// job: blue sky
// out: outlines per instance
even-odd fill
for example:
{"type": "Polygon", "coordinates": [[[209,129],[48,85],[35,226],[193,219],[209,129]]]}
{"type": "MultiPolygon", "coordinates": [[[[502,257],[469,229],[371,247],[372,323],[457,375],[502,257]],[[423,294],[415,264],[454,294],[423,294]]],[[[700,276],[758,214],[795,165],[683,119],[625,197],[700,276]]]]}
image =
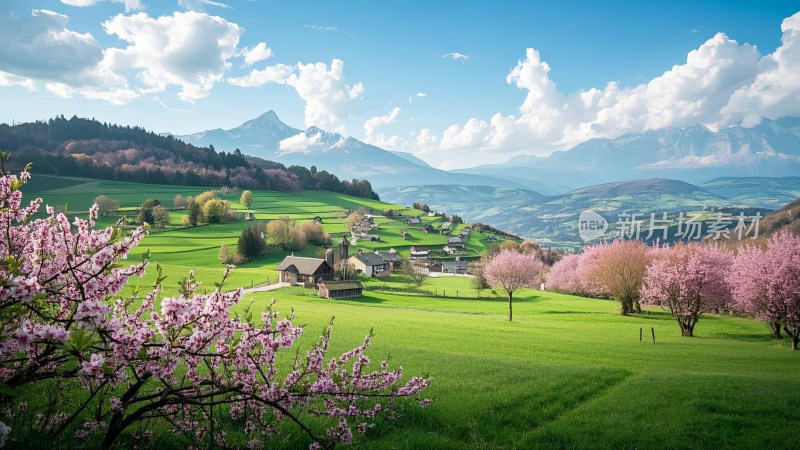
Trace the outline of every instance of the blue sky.
{"type": "Polygon", "coordinates": [[[712,129],[800,112],[800,9],[795,1],[538,2],[418,1],[391,2],[364,1],[180,0],[13,0],[0,5],[0,122],[29,121],[60,115],[90,117],[109,122],[142,126],[153,131],[186,134],[212,128],[232,128],[271,109],[286,123],[300,129],[315,125],[388,148],[410,152],[440,168],[456,168],[485,163],[500,163],[517,154],[545,155],[588,139],[701,122],[712,129]]]}

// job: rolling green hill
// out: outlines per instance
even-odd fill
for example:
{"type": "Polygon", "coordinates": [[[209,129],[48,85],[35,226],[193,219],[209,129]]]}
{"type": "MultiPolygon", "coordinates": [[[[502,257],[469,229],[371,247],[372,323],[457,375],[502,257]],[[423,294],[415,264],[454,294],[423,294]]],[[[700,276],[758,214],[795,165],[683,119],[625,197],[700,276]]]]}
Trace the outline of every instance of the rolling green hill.
{"type": "MultiPolygon", "coordinates": [[[[270,191],[253,191],[253,202],[249,210],[239,203],[239,193],[220,194],[220,198],[229,201],[234,209],[243,212],[252,212],[257,221],[267,221],[287,216],[299,223],[312,221],[315,216],[321,216],[324,231],[337,239],[347,231],[344,221],[347,211],[361,208],[376,215],[374,220],[378,228],[369,232],[380,236],[380,240],[375,242],[363,239],[351,240],[350,252],[396,249],[402,255],[407,256],[410,246],[428,246],[432,251],[432,255],[444,259],[455,258],[440,251],[447,242],[447,236],[438,233],[444,223],[440,216],[430,217],[418,210],[384,202],[325,191],[304,191],[297,193],[270,191]],[[407,217],[421,217],[423,225],[430,225],[435,229],[427,233],[421,231],[419,225],[411,227],[406,223],[407,217]],[[401,216],[391,219],[380,215],[385,208],[401,216]],[[405,229],[410,237],[405,241],[400,234],[405,229]]],[[[242,230],[252,223],[248,221],[191,227],[181,227],[181,218],[186,212],[172,209],[170,224],[165,230],[153,229],[134,252],[133,256],[152,251],[152,262],[175,268],[183,266],[183,273],[188,272],[187,261],[199,272],[205,272],[210,278],[222,273],[223,266],[218,259],[220,245],[235,246],[242,230]]],[[[203,193],[207,188],[132,183],[35,175],[24,189],[26,197],[42,197],[45,203],[51,205],[67,205],[69,215],[85,214],[97,196],[104,195],[120,202],[121,214],[136,216],[136,209],[145,199],[154,198],[171,209],[176,195],[188,196],[203,193]]],[[[274,282],[278,275],[274,270],[287,253],[280,252],[242,265],[235,273],[232,281],[242,285],[260,284],[269,280],[274,282]]],[[[467,244],[467,249],[459,256],[467,258],[478,258],[486,247],[497,240],[492,232],[484,234],[473,232],[467,244]]],[[[317,256],[318,248],[306,251],[306,256],[317,256]]],[[[110,223],[118,217],[101,218],[101,223],[110,223]]],[[[455,233],[465,225],[460,225],[454,228],[455,233]]]]}
{"type": "Polygon", "coordinates": [[[800,197],[800,177],[782,177],[778,178],[760,177],[728,177],[715,179],[700,185],[700,187],[714,194],[724,198],[736,205],[742,205],[773,209],[778,209],[800,197]]]}
{"type": "Polygon", "coordinates": [[[425,201],[433,209],[444,208],[462,216],[465,220],[486,222],[548,246],[576,248],[582,244],[578,234],[578,217],[583,210],[593,210],[605,218],[610,225],[608,238],[615,233],[620,214],[626,215],[635,214],[648,219],[653,212],[659,217],[666,211],[672,219],[681,211],[708,211],[716,207],[730,207],[732,202],[697,186],[676,180],[651,179],[611,183],[578,189],[562,195],[546,196],[533,191],[520,189],[437,185],[399,188],[381,191],[382,199],[408,205],[416,201],[425,201]]]}

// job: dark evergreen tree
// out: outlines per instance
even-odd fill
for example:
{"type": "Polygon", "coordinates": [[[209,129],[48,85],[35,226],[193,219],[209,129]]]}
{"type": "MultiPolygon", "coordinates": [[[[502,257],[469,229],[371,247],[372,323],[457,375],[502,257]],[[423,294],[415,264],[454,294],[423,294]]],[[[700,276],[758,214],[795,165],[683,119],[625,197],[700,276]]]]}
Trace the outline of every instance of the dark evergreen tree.
{"type": "Polygon", "coordinates": [[[242,232],[237,243],[237,251],[241,257],[249,260],[252,259],[257,258],[266,254],[267,246],[264,238],[266,229],[263,223],[258,223],[245,228],[242,232]]]}

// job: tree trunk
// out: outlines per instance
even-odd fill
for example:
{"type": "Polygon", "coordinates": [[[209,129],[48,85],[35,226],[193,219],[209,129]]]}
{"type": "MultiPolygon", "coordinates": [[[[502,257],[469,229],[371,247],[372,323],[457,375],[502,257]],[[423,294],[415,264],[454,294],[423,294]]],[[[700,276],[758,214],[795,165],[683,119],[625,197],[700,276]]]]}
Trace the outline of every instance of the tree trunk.
{"type": "Polygon", "coordinates": [[[110,449],[121,433],[125,428],[121,425],[123,416],[122,413],[115,413],[104,438],[101,445],[101,448],[106,449],[110,449]]]}
{"type": "Polygon", "coordinates": [[[798,346],[798,342],[800,342],[800,336],[796,335],[793,335],[792,338],[792,350],[795,351],[796,351],[798,346]]]}
{"type": "Polygon", "coordinates": [[[697,321],[694,321],[690,318],[684,318],[683,320],[679,319],[678,320],[682,333],[682,337],[693,337],[693,328],[697,321]]]}
{"type": "Polygon", "coordinates": [[[635,300],[634,303],[634,309],[635,313],[640,314],[642,311],[641,306],[638,300],[635,300]]]}
{"type": "Polygon", "coordinates": [[[512,300],[513,292],[508,292],[509,302],[509,322],[512,322],[513,313],[512,306],[512,300]]]}
{"type": "Polygon", "coordinates": [[[781,325],[779,321],[771,321],[773,322],[768,322],[769,327],[770,327],[772,339],[777,340],[781,340],[784,338],[783,337],[780,330],[781,325]]]}
{"type": "MultiPolygon", "coordinates": [[[[113,415],[103,440],[100,448],[107,449],[111,448],[114,443],[130,422],[128,422],[136,413],[125,418],[124,413],[128,402],[134,397],[153,375],[147,375],[127,387],[129,389],[121,396],[121,400],[125,406],[122,411],[116,411],[113,415]]],[[[143,413],[145,409],[139,409],[139,414],[143,413]]]]}

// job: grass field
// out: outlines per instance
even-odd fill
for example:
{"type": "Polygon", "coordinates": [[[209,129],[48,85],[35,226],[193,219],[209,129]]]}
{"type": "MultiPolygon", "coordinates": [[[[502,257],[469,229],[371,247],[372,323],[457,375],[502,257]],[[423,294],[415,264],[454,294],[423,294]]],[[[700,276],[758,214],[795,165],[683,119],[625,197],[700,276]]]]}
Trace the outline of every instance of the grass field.
{"type": "MultiPolygon", "coordinates": [[[[669,314],[655,309],[637,317],[620,317],[616,303],[537,291],[523,291],[515,299],[515,322],[508,323],[505,299],[464,300],[416,297],[374,293],[357,300],[331,302],[319,299],[300,289],[290,289],[255,296],[260,305],[277,296],[280,310],[294,309],[300,321],[308,324],[308,343],[330,317],[336,315],[335,351],[356,345],[371,328],[375,329],[373,360],[388,354],[410,374],[428,374],[434,380],[428,393],[435,401],[427,410],[408,410],[395,426],[369,433],[364,444],[369,448],[722,448],[794,448],[800,434],[796,424],[800,416],[800,387],[797,383],[800,361],[785,343],[771,342],[765,326],[746,318],[705,316],[699,321],[696,338],[684,338],[669,314]],[[639,343],[639,327],[646,329],[645,340],[639,343]],[[655,330],[656,344],[649,337],[651,327],[655,330]]],[[[428,282],[441,289],[469,289],[467,278],[441,278],[428,282]]]]}
{"type": "MultiPolygon", "coordinates": [[[[317,215],[321,217],[324,231],[338,238],[347,230],[343,220],[347,210],[360,208],[374,212],[379,229],[370,232],[381,236],[381,241],[373,242],[362,239],[351,245],[351,252],[395,249],[402,255],[408,255],[408,249],[414,245],[428,246],[435,251],[440,249],[447,243],[447,236],[437,233],[443,222],[440,217],[429,217],[411,208],[329,192],[311,191],[292,193],[269,191],[254,191],[252,207],[246,208],[239,203],[239,194],[220,195],[222,199],[229,201],[238,211],[254,213],[256,220],[267,221],[287,216],[299,223],[309,222],[317,215]],[[425,224],[431,224],[437,231],[424,233],[407,225],[406,218],[420,216],[425,224]],[[386,207],[403,215],[395,219],[388,219],[379,215],[386,207]],[[409,231],[411,239],[402,240],[401,233],[404,229],[409,231]]],[[[219,247],[223,244],[234,247],[242,230],[252,224],[246,221],[186,228],[181,226],[181,217],[187,212],[172,210],[170,224],[166,230],[153,229],[131,256],[135,257],[149,250],[153,255],[152,261],[163,265],[167,273],[190,262],[202,278],[218,277],[223,271],[218,259],[219,247]]],[[[36,175],[26,188],[26,196],[41,196],[47,205],[68,205],[69,214],[81,215],[88,211],[95,197],[102,195],[118,200],[125,214],[135,217],[137,208],[146,198],[154,198],[171,209],[176,194],[186,196],[199,194],[208,189],[193,187],[143,184],[36,175]]],[[[278,274],[274,270],[286,254],[280,253],[242,265],[230,281],[247,286],[276,280],[278,274]]],[[[488,244],[482,235],[473,232],[467,245],[468,249],[460,255],[466,258],[478,258],[488,244]]],[[[115,217],[101,218],[100,225],[107,225],[117,221],[115,217]]],[[[316,256],[317,249],[304,252],[304,256],[316,256]]],[[[463,225],[453,228],[456,235],[463,225]]],[[[443,259],[452,259],[452,256],[442,254],[443,259]]]]}
{"type": "MultiPolygon", "coordinates": [[[[426,394],[435,401],[426,410],[406,405],[396,422],[385,418],[355,442],[358,448],[795,448],[800,440],[800,355],[789,350],[788,343],[772,341],[765,325],[744,317],[703,315],[692,338],[684,338],[669,314],[655,308],[633,317],[621,317],[615,302],[530,290],[515,293],[514,322],[509,324],[505,296],[487,291],[476,293],[468,277],[429,278],[421,288],[441,296],[405,295],[385,291],[405,288],[399,276],[384,280],[365,280],[368,290],[362,298],[333,301],[319,299],[314,291],[294,287],[245,296],[260,310],[277,297],[277,309],[286,313],[293,309],[307,330],[300,342],[303,349],[315,341],[332,316],[336,316],[331,355],[358,346],[372,328],[376,334],[369,354],[375,363],[390,354],[392,366],[402,365],[407,375],[428,375],[433,381],[426,394]],[[639,341],[640,328],[644,330],[644,342],[639,341]],[[653,328],[657,344],[649,337],[653,328]]],[[[200,280],[210,287],[223,273],[216,254],[221,243],[233,244],[245,222],[151,233],[136,251],[150,250],[167,275],[167,293],[175,293],[176,282],[194,267],[200,280]]],[[[298,195],[257,191],[252,209],[261,218],[284,215],[307,221],[327,206],[324,227],[335,233],[337,209],[359,206],[382,209],[386,204],[327,193],[308,192],[298,195]]],[[[230,281],[230,287],[275,280],[274,267],[284,258],[281,254],[239,266],[230,281]]],[[[309,443],[297,432],[276,442],[276,446],[305,448],[309,443]]],[[[391,234],[393,222],[381,223],[387,247],[404,244],[391,234]]],[[[139,189],[136,204],[151,194],[141,185],[131,185],[139,189]]],[[[145,279],[132,282],[146,288],[153,278],[152,267],[145,279]]],[[[189,191],[177,186],[164,197],[189,191]]],[[[40,194],[47,200],[52,193],[46,189],[40,194]]],[[[428,235],[419,240],[444,237],[428,235]]]]}

